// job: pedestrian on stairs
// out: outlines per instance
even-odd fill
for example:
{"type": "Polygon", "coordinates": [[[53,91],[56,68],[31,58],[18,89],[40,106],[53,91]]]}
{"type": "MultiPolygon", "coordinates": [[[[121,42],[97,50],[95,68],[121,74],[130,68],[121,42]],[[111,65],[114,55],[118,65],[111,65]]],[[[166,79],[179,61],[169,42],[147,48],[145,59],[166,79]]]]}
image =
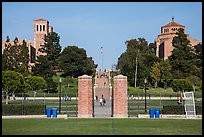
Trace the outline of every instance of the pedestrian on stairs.
{"type": "Polygon", "coordinates": [[[103,107],[106,103],[106,101],[104,97],[103,100],[103,107]]]}
{"type": "Polygon", "coordinates": [[[103,104],[103,100],[104,99],[100,98],[100,106],[104,105],[103,104]]]}

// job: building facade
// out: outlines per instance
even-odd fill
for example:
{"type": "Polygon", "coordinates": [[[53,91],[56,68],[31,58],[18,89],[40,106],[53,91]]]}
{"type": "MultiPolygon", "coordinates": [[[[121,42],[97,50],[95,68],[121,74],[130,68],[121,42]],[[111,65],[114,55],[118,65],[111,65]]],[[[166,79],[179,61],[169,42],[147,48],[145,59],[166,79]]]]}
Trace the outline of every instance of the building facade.
{"type": "Polygon", "coordinates": [[[176,33],[177,32],[179,28],[181,28],[183,29],[185,34],[187,35],[187,39],[189,40],[191,45],[194,46],[200,43],[200,42],[195,39],[191,38],[188,34],[186,34],[185,26],[182,25],[176,22],[174,22],[174,18],[171,19],[173,20],[169,23],[161,27],[161,34],[158,35],[154,42],[156,46],[156,56],[157,56],[165,60],[166,59],[172,54],[172,51],[174,47],[173,48],[172,43],[173,37],[177,36],[176,33]]]}
{"type": "MultiPolygon", "coordinates": [[[[30,41],[32,40],[25,40],[29,51],[29,65],[30,67],[34,65],[35,61],[39,55],[44,55],[44,53],[41,53],[41,52],[37,50],[42,47],[40,46],[43,45],[44,45],[44,38],[46,34],[47,36],[49,32],[53,32],[53,27],[51,26],[49,26],[49,21],[48,21],[44,19],[36,19],[38,20],[34,20],[34,40],[30,41]]],[[[12,41],[8,42],[4,41],[2,41],[2,55],[3,53],[5,48],[6,48],[5,46],[9,44],[12,46],[14,45],[14,42],[12,41]]],[[[19,39],[17,44],[22,44],[23,42],[23,40],[19,39]]]]}
{"type": "Polygon", "coordinates": [[[34,20],[34,46],[36,49],[36,56],[42,55],[44,54],[37,50],[42,47],[40,46],[43,45],[44,45],[44,39],[45,35],[49,34],[48,33],[53,31],[53,30],[52,26],[49,26],[49,21],[42,19],[36,19],[38,20],[34,20]]]}
{"type": "MultiPolygon", "coordinates": [[[[36,58],[36,48],[35,50],[33,41],[28,40],[24,40],[26,41],[27,48],[28,46],[29,58],[29,63],[31,66],[35,64],[34,63],[36,58]]],[[[8,42],[2,41],[2,55],[4,51],[4,49],[7,47],[5,46],[10,44],[12,47],[14,44],[14,42],[12,41],[8,42]]],[[[23,44],[23,40],[19,39],[18,40],[17,44],[22,45],[23,44]]]]}

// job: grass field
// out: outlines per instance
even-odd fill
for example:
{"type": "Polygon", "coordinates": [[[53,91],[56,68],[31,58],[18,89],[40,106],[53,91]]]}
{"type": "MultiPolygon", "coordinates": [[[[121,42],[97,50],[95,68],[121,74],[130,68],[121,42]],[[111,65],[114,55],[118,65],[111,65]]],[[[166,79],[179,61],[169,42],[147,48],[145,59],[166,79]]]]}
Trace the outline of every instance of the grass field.
{"type": "Polygon", "coordinates": [[[13,134],[14,135],[32,135],[53,134],[80,135],[88,135],[92,134],[97,135],[124,135],[128,134],[141,135],[202,135],[202,120],[182,119],[130,119],[132,118],[124,119],[93,119],[95,118],[89,119],[72,118],[70,119],[2,119],[2,134],[5,135],[13,134]]]}

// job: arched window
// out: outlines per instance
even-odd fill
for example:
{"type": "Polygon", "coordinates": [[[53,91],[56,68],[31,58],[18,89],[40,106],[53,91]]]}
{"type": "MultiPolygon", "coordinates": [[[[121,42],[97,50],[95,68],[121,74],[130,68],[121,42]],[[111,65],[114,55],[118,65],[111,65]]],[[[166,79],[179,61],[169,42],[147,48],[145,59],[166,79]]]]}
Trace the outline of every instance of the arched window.
{"type": "Polygon", "coordinates": [[[37,32],[39,29],[38,28],[38,24],[37,27],[37,32]]]}
{"type": "Polygon", "coordinates": [[[42,25],[40,25],[40,31],[42,31],[42,25]]]}
{"type": "Polygon", "coordinates": [[[45,31],[45,25],[43,25],[43,31],[45,31]]]}

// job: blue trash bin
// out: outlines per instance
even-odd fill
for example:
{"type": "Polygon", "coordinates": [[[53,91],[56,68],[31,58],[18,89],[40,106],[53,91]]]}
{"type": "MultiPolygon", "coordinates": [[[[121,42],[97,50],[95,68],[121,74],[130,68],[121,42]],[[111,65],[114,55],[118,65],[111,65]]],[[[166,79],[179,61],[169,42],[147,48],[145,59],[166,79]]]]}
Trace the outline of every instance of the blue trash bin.
{"type": "Polygon", "coordinates": [[[51,109],[50,108],[46,108],[46,110],[47,118],[51,117],[51,109]]]}
{"type": "Polygon", "coordinates": [[[53,119],[54,118],[58,117],[57,116],[57,108],[52,108],[53,119]]]}
{"type": "Polygon", "coordinates": [[[149,111],[150,115],[150,118],[154,118],[154,109],[152,107],[149,111]]]}
{"type": "Polygon", "coordinates": [[[159,118],[160,116],[160,109],[156,109],[155,114],[155,118],[159,118]]]}

